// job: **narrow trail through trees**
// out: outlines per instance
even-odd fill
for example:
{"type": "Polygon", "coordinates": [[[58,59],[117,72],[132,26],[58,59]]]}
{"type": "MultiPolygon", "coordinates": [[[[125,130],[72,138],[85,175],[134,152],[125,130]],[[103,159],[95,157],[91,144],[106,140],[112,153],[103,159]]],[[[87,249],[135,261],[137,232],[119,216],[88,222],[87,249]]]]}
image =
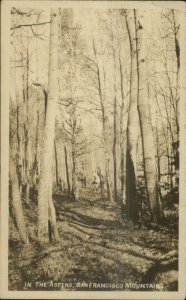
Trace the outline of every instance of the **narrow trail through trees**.
{"type": "Polygon", "coordinates": [[[104,204],[97,191],[93,197],[91,192],[86,191],[86,195],[78,201],[69,201],[60,195],[54,195],[54,202],[57,213],[57,217],[60,239],[60,243],[53,243],[45,247],[34,244],[24,246],[16,245],[13,250],[17,252],[17,256],[10,255],[10,289],[13,289],[15,282],[23,289],[25,278],[32,283],[32,290],[35,281],[43,281],[47,283],[48,288],[39,287],[35,290],[57,290],[66,288],[50,286],[51,281],[71,283],[71,287],[66,289],[79,290],[91,290],[86,285],[91,282],[114,283],[118,283],[122,284],[124,288],[126,283],[148,283],[146,279],[153,278],[154,283],[161,283],[162,277],[165,284],[160,290],[175,290],[177,286],[177,240],[175,231],[171,232],[162,227],[161,230],[157,227],[150,229],[144,225],[138,226],[134,226],[129,223],[121,225],[118,216],[118,210],[116,204],[105,200],[104,204]],[[84,283],[84,286],[77,286],[78,282],[84,283]],[[160,271],[159,265],[163,266],[160,271]]]}

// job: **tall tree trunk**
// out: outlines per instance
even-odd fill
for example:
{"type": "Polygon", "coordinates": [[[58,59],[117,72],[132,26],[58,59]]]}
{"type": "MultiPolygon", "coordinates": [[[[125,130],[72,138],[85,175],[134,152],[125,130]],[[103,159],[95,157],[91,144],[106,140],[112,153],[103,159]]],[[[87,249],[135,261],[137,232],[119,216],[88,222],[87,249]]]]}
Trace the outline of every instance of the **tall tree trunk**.
{"type": "Polygon", "coordinates": [[[156,109],[156,149],[157,165],[157,170],[158,186],[158,190],[160,201],[162,201],[163,197],[162,199],[161,186],[160,187],[161,180],[161,157],[159,143],[158,126],[158,113],[156,109]]]}
{"type": "Polygon", "coordinates": [[[55,162],[55,166],[56,180],[56,186],[58,186],[58,164],[57,149],[56,144],[56,140],[54,137],[54,148],[55,162]]]}
{"type": "Polygon", "coordinates": [[[29,205],[29,201],[30,183],[30,177],[29,173],[30,161],[30,148],[29,129],[29,87],[29,48],[28,35],[27,38],[27,45],[26,64],[26,85],[25,104],[25,115],[26,119],[24,124],[25,140],[25,177],[26,191],[25,196],[27,205],[28,203],[29,205]]]}
{"type": "Polygon", "coordinates": [[[68,162],[67,151],[66,146],[64,146],[65,160],[66,174],[67,183],[68,191],[68,195],[70,199],[70,182],[69,177],[68,162]]]}
{"type": "Polygon", "coordinates": [[[176,103],[176,120],[177,136],[177,140],[179,140],[179,111],[178,107],[180,96],[180,49],[179,38],[179,34],[180,24],[176,24],[176,21],[174,9],[172,9],[173,21],[174,32],[175,48],[176,59],[177,63],[176,78],[176,95],[175,99],[176,103]]]}
{"type": "Polygon", "coordinates": [[[109,165],[110,161],[109,152],[107,148],[107,143],[108,145],[107,138],[107,125],[108,119],[106,115],[104,103],[104,95],[103,95],[101,79],[100,72],[100,68],[98,62],[97,52],[95,44],[94,39],[92,39],[94,55],[96,60],[95,66],[96,64],[96,73],[97,77],[98,89],[100,101],[100,105],[102,117],[102,128],[103,140],[104,148],[105,168],[106,180],[107,192],[107,196],[108,200],[112,202],[113,200],[111,188],[110,171],[109,165]]]}
{"type": "Polygon", "coordinates": [[[10,153],[9,169],[10,175],[11,184],[12,196],[12,200],[13,206],[15,213],[15,218],[20,240],[26,243],[28,242],[27,237],[27,232],[24,218],[23,211],[20,194],[18,181],[14,159],[12,153],[10,153]]]}
{"type": "Polygon", "coordinates": [[[145,30],[145,16],[142,11],[136,9],[135,14],[136,38],[137,59],[138,81],[139,86],[138,93],[138,108],[140,123],[142,143],[144,166],[145,179],[147,196],[150,206],[151,210],[151,218],[153,222],[157,223],[159,219],[160,215],[160,208],[158,199],[157,176],[155,154],[155,150],[153,138],[153,134],[150,116],[148,101],[147,75],[147,66],[145,30]]]}
{"type": "MultiPolygon", "coordinates": [[[[119,199],[118,200],[117,189],[117,80],[116,76],[117,72],[116,59],[116,42],[113,31],[113,19],[111,15],[111,26],[112,30],[111,31],[112,47],[114,68],[113,67],[114,79],[114,92],[113,111],[113,150],[112,148],[113,156],[113,173],[114,191],[114,199],[116,203],[119,199]]],[[[104,85],[105,83],[105,74],[104,76],[104,85]]]]}
{"type": "Polygon", "coordinates": [[[20,193],[20,197],[21,197],[22,191],[22,169],[20,161],[21,163],[21,143],[19,127],[19,104],[17,107],[17,113],[16,117],[18,118],[16,118],[17,124],[17,164],[16,166],[18,170],[18,181],[20,193]]]}
{"type": "MultiPolygon", "coordinates": [[[[37,188],[38,190],[38,176],[40,172],[39,171],[38,151],[39,141],[39,126],[40,122],[39,105],[39,98],[38,89],[37,92],[36,100],[37,104],[37,115],[36,128],[35,145],[34,163],[34,176],[33,180],[34,190],[34,197],[35,199],[35,195],[37,188]]],[[[36,82],[38,82],[38,39],[36,39],[36,82]]],[[[38,28],[36,28],[36,31],[38,35],[38,28]]],[[[37,18],[37,22],[39,21],[37,18]]]]}
{"type": "Polygon", "coordinates": [[[116,151],[117,135],[116,119],[117,117],[117,109],[116,96],[114,99],[114,110],[113,131],[114,131],[113,133],[114,137],[113,140],[113,155],[114,171],[114,196],[116,202],[118,200],[117,193],[117,166],[116,151]]]}
{"type": "Polygon", "coordinates": [[[51,9],[50,39],[49,60],[49,65],[48,88],[48,102],[46,115],[46,119],[44,131],[44,139],[43,152],[41,164],[40,179],[39,186],[38,209],[38,237],[41,242],[48,242],[49,238],[48,233],[48,209],[49,203],[48,199],[52,199],[52,191],[48,188],[51,182],[52,165],[54,145],[55,126],[56,110],[57,103],[58,97],[58,82],[57,78],[58,60],[58,9],[51,9]]]}
{"type": "Polygon", "coordinates": [[[130,56],[131,60],[130,71],[130,98],[128,115],[127,132],[127,138],[126,161],[126,200],[128,217],[132,219],[134,223],[137,222],[139,217],[138,213],[138,209],[136,195],[136,168],[137,150],[138,132],[139,124],[139,120],[137,108],[137,91],[138,87],[137,80],[137,71],[136,46],[135,42],[136,38],[135,29],[134,15],[134,11],[132,10],[130,15],[128,16],[125,14],[126,25],[127,29],[130,47],[130,56]]]}
{"type": "Polygon", "coordinates": [[[120,112],[120,154],[121,160],[120,164],[120,168],[121,192],[121,197],[122,203],[126,203],[125,186],[125,177],[126,179],[125,172],[125,150],[124,125],[124,108],[125,110],[124,96],[123,77],[123,72],[121,59],[120,50],[119,51],[119,65],[120,77],[121,95],[122,100],[120,112]]]}

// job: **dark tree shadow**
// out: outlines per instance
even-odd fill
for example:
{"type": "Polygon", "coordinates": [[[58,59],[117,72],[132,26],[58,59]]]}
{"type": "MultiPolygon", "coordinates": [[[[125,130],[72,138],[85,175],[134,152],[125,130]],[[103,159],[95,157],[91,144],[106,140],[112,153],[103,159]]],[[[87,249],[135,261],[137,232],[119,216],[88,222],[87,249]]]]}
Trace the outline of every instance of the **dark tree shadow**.
{"type": "MultiPolygon", "coordinates": [[[[159,274],[173,270],[178,271],[178,261],[177,259],[170,261],[170,258],[168,261],[164,260],[160,261],[156,261],[153,265],[146,273],[142,278],[141,283],[154,283],[156,278],[157,274],[159,274]]],[[[178,287],[178,282],[176,281],[172,281],[174,282],[169,283],[167,287],[167,289],[173,291],[177,291],[178,287]]]]}
{"type": "Polygon", "coordinates": [[[80,224],[80,225],[94,229],[99,229],[100,226],[102,230],[104,226],[107,230],[107,228],[117,228],[120,226],[120,222],[117,220],[112,220],[100,219],[85,215],[86,214],[82,214],[68,208],[67,208],[57,213],[58,219],[62,221],[64,220],[63,216],[71,222],[73,221],[80,224]]]}

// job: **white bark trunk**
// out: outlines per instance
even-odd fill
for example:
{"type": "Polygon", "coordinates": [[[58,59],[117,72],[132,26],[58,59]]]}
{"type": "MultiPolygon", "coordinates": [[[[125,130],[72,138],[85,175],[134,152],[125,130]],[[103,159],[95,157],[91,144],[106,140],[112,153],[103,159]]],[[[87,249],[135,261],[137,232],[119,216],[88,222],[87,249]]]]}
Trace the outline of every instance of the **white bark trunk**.
{"type": "Polygon", "coordinates": [[[138,211],[136,197],[136,170],[137,150],[137,146],[139,126],[139,119],[137,107],[138,86],[137,75],[137,67],[136,44],[136,39],[135,26],[134,11],[132,10],[126,18],[126,23],[128,31],[129,40],[130,46],[131,66],[130,75],[130,97],[128,117],[127,130],[127,139],[126,162],[126,199],[128,215],[129,218],[136,222],[138,219],[138,211]]]}
{"type": "Polygon", "coordinates": [[[48,199],[52,198],[52,191],[48,188],[50,184],[51,176],[54,143],[55,125],[56,109],[58,97],[58,84],[57,80],[58,58],[58,14],[57,9],[51,9],[50,39],[49,62],[48,90],[48,103],[46,115],[46,121],[44,131],[44,140],[42,160],[41,165],[40,178],[39,189],[38,212],[38,237],[41,242],[48,242],[48,199]]]}
{"type": "Polygon", "coordinates": [[[12,192],[12,201],[15,213],[15,218],[20,240],[26,243],[28,242],[27,237],[27,232],[24,218],[23,211],[20,194],[18,180],[17,176],[15,163],[13,157],[11,153],[10,156],[10,165],[9,167],[11,184],[12,192]]]}
{"type": "Polygon", "coordinates": [[[136,40],[134,16],[133,9],[132,12],[127,18],[129,32],[130,36],[131,58],[131,65],[130,86],[130,98],[129,107],[127,133],[127,141],[128,145],[127,146],[129,150],[133,164],[135,173],[136,176],[136,169],[137,149],[137,145],[139,130],[139,119],[137,107],[137,95],[138,91],[137,72],[137,68],[136,49],[135,40],[136,40]]]}
{"type": "Polygon", "coordinates": [[[157,175],[155,155],[155,144],[154,144],[152,127],[148,102],[148,92],[147,69],[147,64],[146,47],[147,49],[145,31],[148,25],[145,21],[145,12],[138,10],[136,12],[136,23],[137,45],[137,50],[138,72],[139,89],[138,102],[138,110],[139,114],[141,131],[142,139],[142,144],[145,173],[146,188],[147,196],[150,205],[151,211],[152,221],[157,222],[159,217],[160,211],[159,203],[158,198],[157,179],[157,175]]]}
{"type": "Polygon", "coordinates": [[[49,197],[48,201],[49,207],[49,219],[51,223],[51,227],[52,231],[51,234],[53,235],[53,239],[56,241],[59,241],[60,237],[59,239],[59,234],[57,226],[56,218],[56,214],[54,204],[51,196],[52,194],[52,179],[49,186],[49,197]]]}

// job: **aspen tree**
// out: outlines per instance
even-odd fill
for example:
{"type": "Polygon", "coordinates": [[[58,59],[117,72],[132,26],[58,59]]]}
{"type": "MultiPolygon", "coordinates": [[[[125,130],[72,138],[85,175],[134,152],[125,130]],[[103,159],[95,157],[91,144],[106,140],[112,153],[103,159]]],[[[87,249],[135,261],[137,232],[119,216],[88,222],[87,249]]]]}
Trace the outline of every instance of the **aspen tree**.
{"type": "Polygon", "coordinates": [[[151,214],[151,218],[153,222],[157,223],[159,219],[160,215],[160,207],[158,198],[157,175],[155,153],[155,146],[154,144],[152,127],[150,114],[148,100],[148,93],[147,70],[147,58],[146,51],[147,47],[146,42],[146,37],[147,23],[145,19],[145,15],[144,11],[138,10],[134,10],[135,17],[136,39],[137,61],[138,87],[138,109],[140,124],[142,140],[142,144],[144,167],[145,180],[146,186],[146,190],[148,201],[150,205],[151,214]]]}
{"type": "Polygon", "coordinates": [[[42,158],[41,165],[40,178],[38,198],[38,237],[41,242],[48,242],[48,226],[49,212],[48,214],[49,206],[49,202],[52,198],[51,179],[52,181],[52,165],[54,146],[55,124],[56,112],[58,96],[58,81],[57,77],[58,61],[58,13],[57,9],[51,9],[50,37],[49,60],[48,90],[48,99],[46,115],[46,119],[44,131],[44,140],[42,158]]]}

